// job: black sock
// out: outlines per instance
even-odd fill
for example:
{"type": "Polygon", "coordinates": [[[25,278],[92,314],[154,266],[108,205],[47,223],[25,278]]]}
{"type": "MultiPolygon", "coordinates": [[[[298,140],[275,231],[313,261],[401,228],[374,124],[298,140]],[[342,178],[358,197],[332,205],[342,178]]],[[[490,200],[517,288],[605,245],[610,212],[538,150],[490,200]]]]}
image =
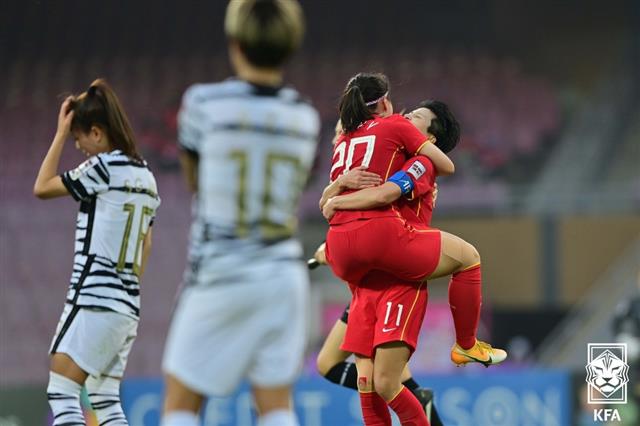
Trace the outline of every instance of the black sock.
{"type": "Polygon", "coordinates": [[[355,364],[350,362],[340,362],[331,368],[329,371],[324,377],[330,381],[339,385],[352,389],[357,390],[357,370],[355,364]]]}
{"type": "Polygon", "coordinates": [[[411,377],[410,378],[403,382],[403,385],[409,389],[412,393],[416,391],[416,390],[420,388],[419,384],[411,377]]]}

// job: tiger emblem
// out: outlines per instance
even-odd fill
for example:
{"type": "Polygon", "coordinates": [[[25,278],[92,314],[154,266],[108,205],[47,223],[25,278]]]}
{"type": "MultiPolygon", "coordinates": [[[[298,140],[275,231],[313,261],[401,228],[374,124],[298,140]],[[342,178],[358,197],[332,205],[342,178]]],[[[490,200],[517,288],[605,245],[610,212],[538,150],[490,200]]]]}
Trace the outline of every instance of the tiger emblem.
{"type": "Polygon", "coordinates": [[[587,381],[591,386],[597,390],[606,398],[608,398],[625,385],[629,381],[628,374],[628,365],[610,351],[606,350],[586,365],[587,375],[587,381]]]}

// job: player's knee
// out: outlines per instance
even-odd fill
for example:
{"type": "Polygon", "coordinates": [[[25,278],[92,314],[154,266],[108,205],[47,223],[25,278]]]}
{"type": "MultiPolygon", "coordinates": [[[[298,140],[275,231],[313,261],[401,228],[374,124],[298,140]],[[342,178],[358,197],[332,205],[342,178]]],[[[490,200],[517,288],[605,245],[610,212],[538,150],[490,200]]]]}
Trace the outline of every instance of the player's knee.
{"type": "Polygon", "coordinates": [[[316,368],[318,372],[321,376],[326,376],[334,365],[321,351],[316,359],[316,368]]]}
{"type": "Polygon", "coordinates": [[[359,392],[371,392],[375,390],[374,387],[371,377],[368,377],[364,375],[362,376],[358,376],[357,386],[359,392]]]}
{"type": "Polygon", "coordinates": [[[481,262],[481,258],[479,253],[477,249],[471,244],[467,243],[465,249],[465,263],[464,267],[467,267],[479,264],[481,262]]]}
{"type": "Polygon", "coordinates": [[[382,398],[388,401],[394,398],[400,386],[399,378],[390,376],[384,373],[377,373],[374,378],[374,388],[375,392],[379,394],[382,398]]]}

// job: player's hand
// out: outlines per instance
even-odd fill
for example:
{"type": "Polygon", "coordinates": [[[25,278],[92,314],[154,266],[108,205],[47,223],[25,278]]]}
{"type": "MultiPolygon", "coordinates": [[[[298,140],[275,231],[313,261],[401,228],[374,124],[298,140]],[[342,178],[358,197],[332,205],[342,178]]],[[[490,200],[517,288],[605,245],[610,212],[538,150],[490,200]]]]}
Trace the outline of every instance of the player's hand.
{"type": "Polygon", "coordinates": [[[335,202],[334,201],[336,197],[332,197],[325,203],[322,209],[323,216],[328,220],[330,220],[336,212],[335,206],[335,202]]]}
{"type": "Polygon", "coordinates": [[[317,249],[315,253],[314,254],[314,259],[319,263],[323,265],[327,264],[326,255],[325,251],[326,243],[322,243],[317,249]]]}
{"type": "Polygon", "coordinates": [[[360,189],[372,187],[380,185],[382,182],[382,178],[378,175],[374,173],[366,171],[366,167],[358,166],[340,177],[340,186],[345,189],[360,189]]]}
{"type": "Polygon", "coordinates": [[[74,115],[74,111],[70,109],[70,105],[74,97],[70,96],[65,99],[61,106],[58,117],[57,131],[56,132],[58,137],[63,138],[61,139],[66,140],[70,133],[71,123],[74,115]]]}

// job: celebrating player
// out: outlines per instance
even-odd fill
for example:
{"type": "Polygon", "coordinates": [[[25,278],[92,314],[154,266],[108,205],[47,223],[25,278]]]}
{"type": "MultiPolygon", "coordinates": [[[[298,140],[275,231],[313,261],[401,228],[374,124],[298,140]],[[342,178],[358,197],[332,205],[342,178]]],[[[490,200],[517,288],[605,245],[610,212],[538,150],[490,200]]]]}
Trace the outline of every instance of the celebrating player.
{"type": "MultiPolygon", "coordinates": [[[[350,197],[360,197],[363,209],[375,208],[381,200],[387,203],[397,201],[396,206],[403,217],[414,226],[429,227],[436,196],[435,175],[431,172],[433,167],[427,158],[419,156],[409,159],[402,168],[406,171],[428,169],[431,173],[424,173],[417,179],[413,177],[414,187],[410,198],[396,194],[397,185],[377,186],[374,190],[353,192],[350,197]]],[[[330,381],[357,390],[357,375],[355,364],[345,361],[350,354],[339,349],[345,335],[348,321],[349,305],[342,316],[334,325],[326,339],[318,356],[317,363],[319,372],[330,381]]],[[[446,153],[453,149],[459,140],[459,124],[447,105],[442,102],[429,100],[423,102],[413,111],[405,116],[426,136],[433,135],[436,140],[435,145],[446,153]]],[[[401,381],[416,397],[424,408],[428,419],[433,426],[442,424],[433,402],[433,394],[431,390],[422,388],[415,382],[407,365],[402,373],[401,381]]],[[[373,186],[381,180],[379,176],[356,168],[339,177],[337,186],[346,189],[361,189],[373,186]]],[[[324,264],[324,243],[315,255],[324,264]]],[[[322,205],[332,195],[328,189],[323,195],[322,205]]]]}
{"type": "Polygon", "coordinates": [[[233,0],[228,5],[225,21],[230,56],[237,78],[214,84],[195,84],[185,93],[179,117],[179,141],[183,150],[182,164],[191,188],[197,192],[185,281],[167,339],[163,363],[166,380],[163,426],[190,426],[198,424],[198,415],[205,395],[224,396],[234,391],[244,377],[250,381],[260,426],[292,426],[298,424],[291,402],[291,387],[301,367],[306,338],[306,315],[309,286],[307,269],[301,261],[302,247],[294,237],[297,201],[313,161],[319,128],[318,112],[303,100],[294,89],[282,87],[283,65],[300,44],[304,27],[302,12],[296,0],[233,0]]]}
{"type": "MultiPolygon", "coordinates": [[[[350,316],[354,321],[347,329],[342,349],[356,354],[359,387],[365,424],[372,422],[388,423],[387,402],[404,423],[428,424],[418,402],[400,382],[401,373],[415,345],[426,303],[425,280],[454,273],[450,292],[457,342],[452,351],[452,360],[458,364],[474,361],[487,365],[501,362],[507,354],[475,339],[479,315],[481,292],[479,256],[474,247],[455,236],[433,229],[416,229],[405,221],[392,206],[382,205],[372,210],[337,210],[331,217],[326,254],[334,273],[349,283],[353,294],[350,316]],[[395,285],[385,285],[380,273],[396,276],[395,285]]],[[[438,173],[453,171],[453,163],[402,117],[391,114],[393,110],[388,97],[388,83],[385,76],[377,74],[359,74],[349,81],[341,102],[340,113],[345,132],[336,144],[331,175],[332,181],[352,167],[361,165],[389,180],[385,185],[396,185],[407,195],[414,185],[407,172],[399,170],[403,160],[417,153],[428,155],[438,173]]],[[[329,200],[323,208],[330,211],[349,195],[343,195],[329,200]]],[[[413,171],[414,177],[424,173],[423,169],[413,171]]]]}
{"type": "Polygon", "coordinates": [[[128,425],[120,403],[119,386],[136,333],[139,319],[139,285],[151,247],[151,227],[156,210],[160,203],[155,178],[137,151],[135,139],[127,118],[115,94],[104,80],[95,80],[86,92],[76,97],[68,97],[60,107],[57,132],[40,168],[34,187],[34,195],[43,199],[71,195],[80,205],[77,220],[73,271],[65,305],[51,348],[51,364],[47,394],[54,417],[54,425],[85,425],[80,403],[80,393],[84,383],[87,389],[90,401],[100,424],[128,425]],[[57,171],[63,146],[71,133],[75,139],[77,147],[90,158],[74,169],[58,175],[57,171]]]}

